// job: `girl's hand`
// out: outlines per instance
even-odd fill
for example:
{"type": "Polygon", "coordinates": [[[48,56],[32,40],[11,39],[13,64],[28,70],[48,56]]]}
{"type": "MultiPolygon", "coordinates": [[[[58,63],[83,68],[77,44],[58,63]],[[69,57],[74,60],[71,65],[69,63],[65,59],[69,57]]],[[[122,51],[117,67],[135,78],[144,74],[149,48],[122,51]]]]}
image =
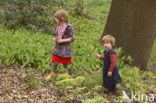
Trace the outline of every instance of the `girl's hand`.
{"type": "Polygon", "coordinates": [[[58,39],[58,38],[53,37],[53,39],[56,43],[58,39]]]}
{"type": "Polygon", "coordinates": [[[95,52],[95,57],[98,58],[100,58],[100,55],[96,53],[95,52]]]}
{"type": "Polygon", "coordinates": [[[111,77],[112,76],[112,72],[108,72],[108,76],[111,77]]]}
{"type": "Polygon", "coordinates": [[[59,39],[58,38],[57,43],[63,43],[64,42],[63,39],[59,39]]]}

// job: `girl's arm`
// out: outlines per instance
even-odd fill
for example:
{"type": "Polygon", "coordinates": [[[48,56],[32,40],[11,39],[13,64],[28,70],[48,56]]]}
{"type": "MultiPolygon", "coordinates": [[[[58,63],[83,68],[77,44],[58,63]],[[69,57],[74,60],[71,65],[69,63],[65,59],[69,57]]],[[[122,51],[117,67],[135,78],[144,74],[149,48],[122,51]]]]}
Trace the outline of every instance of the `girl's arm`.
{"type": "Polygon", "coordinates": [[[69,38],[65,39],[58,39],[57,41],[58,43],[69,42],[73,42],[75,38],[74,35],[74,31],[72,27],[73,26],[68,26],[67,29],[69,36],[69,38]]]}
{"type": "Polygon", "coordinates": [[[58,38],[53,37],[53,41],[57,42],[58,38]]]}
{"type": "Polygon", "coordinates": [[[68,39],[57,39],[57,42],[60,43],[67,42],[71,42],[73,40],[70,38],[66,38],[68,39]]]}
{"type": "Polygon", "coordinates": [[[73,40],[70,38],[66,38],[68,39],[62,39],[62,42],[71,42],[73,40]]]}

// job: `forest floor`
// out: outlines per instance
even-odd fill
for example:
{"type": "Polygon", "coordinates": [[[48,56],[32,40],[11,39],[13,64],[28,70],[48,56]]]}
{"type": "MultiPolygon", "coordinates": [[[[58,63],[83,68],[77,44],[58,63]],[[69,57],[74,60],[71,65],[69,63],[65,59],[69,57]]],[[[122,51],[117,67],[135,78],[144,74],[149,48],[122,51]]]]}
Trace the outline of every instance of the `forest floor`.
{"type": "MultiPolygon", "coordinates": [[[[24,68],[22,69],[16,66],[7,67],[5,66],[0,66],[0,103],[81,103],[82,97],[75,98],[75,100],[68,100],[64,99],[68,96],[68,93],[62,93],[57,89],[60,89],[56,86],[55,85],[55,78],[52,78],[52,80],[45,80],[45,76],[46,77],[48,73],[44,73],[41,71],[37,69],[33,68],[24,68]]],[[[74,78],[72,74],[71,76],[73,78],[74,78]]],[[[106,97],[105,93],[103,96],[105,95],[106,97]]]]}
{"type": "MultiPolygon", "coordinates": [[[[19,67],[15,66],[9,67],[1,66],[0,69],[0,103],[81,103],[81,101],[77,99],[78,100],[72,101],[65,101],[65,94],[63,93],[58,92],[57,88],[52,81],[46,81],[44,78],[46,73],[42,73],[41,71],[35,69],[29,68],[20,69],[19,67]],[[32,74],[33,72],[34,76],[30,74],[32,74]]],[[[104,97],[108,98],[106,94],[103,94],[104,97]]],[[[154,91],[149,91],[152,92],[154,91]]],[[[145,76],[144,78],[146,78],[145,76]]]]}
{"type": "MultiPolygon", "coordinates": [[[[52,84],[48,84],[48,82],[46,82],[43,75],[42,76],[42,72],[40,72],[34,69],[19,69],[18,67],[14,66],[12,67],[0,67],[0,103],[59,103],[63,103],[61,102],[63,97],[60,96],[56,89],[58,89],[52,84]],[[32,71],[37,79],[37,84],[34,84],[36,83],[30,85],[30,80],[28,83],[28,72],[32,71]],[[40,88],[38,89],[33,89],[32,90],[33,86],[40,86],[35,88],[40,88]],[[30,87],[31,85],[32,87],[32,88],[30,87]]],[[[33,79],[33,77],[29,76],[30,79],[33,79]]]]}

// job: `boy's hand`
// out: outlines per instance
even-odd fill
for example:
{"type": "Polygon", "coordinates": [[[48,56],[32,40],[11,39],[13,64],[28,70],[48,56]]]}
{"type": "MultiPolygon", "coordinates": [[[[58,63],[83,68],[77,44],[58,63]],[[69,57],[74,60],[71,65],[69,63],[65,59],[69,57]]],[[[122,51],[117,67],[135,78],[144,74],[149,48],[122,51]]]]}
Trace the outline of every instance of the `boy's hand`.
{"type": "Polygon", "coordinates": [[[112,72],[108,72],[108,76],[111,77],[112,76],[112,72]]]}
{"type": "Polygon", "coordinates": [[[95,52],[95,57],[98,58],[100,58],[100,55],[96,53],[95,52]]]}

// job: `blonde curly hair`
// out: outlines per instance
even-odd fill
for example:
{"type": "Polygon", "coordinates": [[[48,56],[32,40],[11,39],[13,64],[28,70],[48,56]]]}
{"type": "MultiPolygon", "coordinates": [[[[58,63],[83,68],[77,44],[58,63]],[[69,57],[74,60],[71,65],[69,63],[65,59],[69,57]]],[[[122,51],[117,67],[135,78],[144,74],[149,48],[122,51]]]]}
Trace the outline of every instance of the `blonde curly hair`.
{"type": "Polygon", "coordinates": [[[59,10],[55,13],[54,17],[58,19],[62,22],[67,22],[68,20],[68,13],[64,10],[59,10]]]}
{"type": "Polygon", "coordinates": [[[110,42],[113,47],[115,44],[115,38],[112,36],[108,34],[109,35],[105,35],[101,40],[102,45],[106,42],[110,42]]]}

